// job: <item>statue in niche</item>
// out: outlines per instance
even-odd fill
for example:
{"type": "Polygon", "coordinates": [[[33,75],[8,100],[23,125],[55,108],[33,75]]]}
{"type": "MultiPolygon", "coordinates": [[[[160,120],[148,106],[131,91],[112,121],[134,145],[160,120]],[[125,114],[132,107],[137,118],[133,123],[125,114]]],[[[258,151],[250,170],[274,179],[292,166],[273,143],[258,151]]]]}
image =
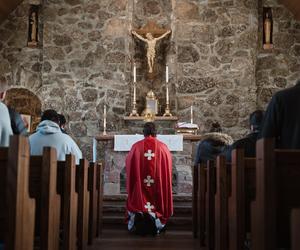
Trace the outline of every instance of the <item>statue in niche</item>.
{"type": "Polygon", "coordinates": [[[132,34],[136,36],[137,38],[141,40],[147,44],[147,60],[149,69],[149,73],[153,73],[154,63],[155,58],[156,54],[156,46],[157,42],[165,37],[172,32],[170,31],[172,30],[159,29],[155,23],[153,22],[149,22],[143,29],[137,30],[132,30],[132,34]],[[156,37],[154,37],[158,35],[160,36],[156,37]],[[145,37],[142,36],[145,35],[145,37]]]}
{"type": "Polygon", "coordinates": [[[37,35],[38,37],[37,29],[38,31],[38,25],[37,12],[33,10],[30,15],[29,21],[29,25],[28,46],[31,47],[36,47],[37,45],[38,39],[37,35]]]}
{"type": "Polygon", "coordinates": [[[272,18],[271,9],[269,8],[265,8],[264,11],[263,29],[263,48],[265,49],[269,49],[273,48],[272,41],[272,18]]]}
{"type": "Polygon", "coordinates": [[[266,12],[265,20],[264,22],[265,38],[265,44],[270,44],[271,42],[271,19],[269,18],[269,14],[270,13],[266,12]]]}

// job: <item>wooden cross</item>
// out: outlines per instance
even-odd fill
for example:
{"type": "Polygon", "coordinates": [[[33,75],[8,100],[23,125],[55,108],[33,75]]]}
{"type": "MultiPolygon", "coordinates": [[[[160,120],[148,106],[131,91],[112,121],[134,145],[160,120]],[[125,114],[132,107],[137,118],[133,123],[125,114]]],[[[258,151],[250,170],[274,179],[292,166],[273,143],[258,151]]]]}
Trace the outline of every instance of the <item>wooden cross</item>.
{"type": "Polygon", "coordinates": [[[132,29],[135,31],[140,35],[146,37],[144,36],[148,33],[151,33],[155,38],[159,37],[168,31],[168,29],[164,29],[159,27],[156,23],[155,21],[148,21],[148,23],[143,27],[139,29],[132,29]]]}

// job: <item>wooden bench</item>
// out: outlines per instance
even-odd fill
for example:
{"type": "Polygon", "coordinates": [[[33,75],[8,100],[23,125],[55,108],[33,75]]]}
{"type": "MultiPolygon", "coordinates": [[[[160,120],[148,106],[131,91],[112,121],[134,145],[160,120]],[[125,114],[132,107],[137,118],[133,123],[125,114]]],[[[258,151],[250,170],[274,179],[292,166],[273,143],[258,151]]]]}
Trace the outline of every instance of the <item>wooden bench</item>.
{"type": "Polygon", "coordinates": [[[296,250],[300,249],[300,208],[298,208],[292,210],[291,219],[291,238],[292,250],[296,250]]]}
{"type": "Polygon", "coordinates": [[[211,161],[206,164],[203,164],[195,170],[193,179],[196,183],[193,192],[193,208],[194,214],[193,219],[194,223],[193,232],[195,237],[199,236],[200,240],[200,246],[207,246],[208,249],[239,249],[243,248],[246,237],[246,232],[250,231],[249,220],[247,223],[247,218],[250,218],[250,203],[254,198],[253,194],[255,186],[255,158],[244,158],[243,149],[238,149],[233,151],[232,160],[232,164],[226,163],[224,156],[218,156],[216,162],[211,161]],[[206,165],[210,166],[209,170],[206,165]]]}
{"type": "Polygon", "coordinates": [[[229,249],[236,250],[243,249],[246,238],[247,232],[250,232],[250,203],[254,200],[255,196],[255,158],[244,158],[244,150],[239,148],[232,151],[231,176],[231,183],[230,196],[228,200],[228,220],[229,242],[229,249]]]}
{"type": "Polygon", "coordinates": [[[0,231],[0,240],[4,242],[5,249],[14,250],[32,250],[34,245],[34,228],[35,200],[29,196],[29,145],[27,140],[25,137],[13,136],[10,139],[10,148],[0,148],[0,231]]]}
{"type": "Polygon", "coordinates": [[[61,203],[61,198],[57,191],[57,159],[56,150],[52,148],[47,147],[43,149],[43,156],[30,156],[30,165],[29,186],[30,196],[34,198],[36,202],[35,225],[35,234],[39,239],[39,248],[45,250],[58,250],[59,248],[60,213],[61,203]]]}
{"type": "Polygon", "coordinates": [[[252,223],[251,232],[254,250],[272,250],[281,247],[290,247],[290,221],[291,209],[300,206],[300,200],[299,196],[300,186],[300,150],[275,150],[275,144],[274,139],[266,138],[258,141],[256,151],[256,197],[255,201],[252,205],[252,223]]]}
{"type": "Polygon", "coordinates": [[[215,198],[215,233],[214,231],[215,239],[215,250],[227,250],[228,248],[228,199],[230,191],[230,187],[229,185],[231,181],[230,178],[231,167],[230,164],[226,164],[226,160],[224,156],[218,156],[216,160],[216,181],[215,179],[216,186],[214,198],[215,198]]]}
{"type": "Polygon", "coordinates": [[[216,180],[216,169],[214,161],[209,161],[206,163],[202,163],[194,167],[193,172],[193,201],[192,199],[193,207],[193,235],[196,239],[199,235],[200,246],[205,246],[209,249],[214,249],[215,239],[215,202],[216,180]]]}

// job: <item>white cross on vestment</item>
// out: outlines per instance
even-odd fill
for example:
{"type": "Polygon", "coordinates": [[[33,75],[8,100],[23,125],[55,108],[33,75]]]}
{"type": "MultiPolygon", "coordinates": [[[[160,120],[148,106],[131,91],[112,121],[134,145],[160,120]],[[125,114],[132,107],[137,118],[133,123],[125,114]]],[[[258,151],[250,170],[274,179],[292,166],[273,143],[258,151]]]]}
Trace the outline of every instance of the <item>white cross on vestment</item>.
{"type": "Polygon", "coordinates": [[[154,209],[154,206],[150,204],[152,203],[149,202],[148,201],[144,207],[149,211],[147,212],[151,212],[152,209],[154,209]]]}
{"type": "Polygon", "coordinates": [[[155,154],[151,152],[153,151],[152,150],[148,150],[145,154],[144,152],[144,156],[147,157],[148,160],[151,160],[153,156],[154,158],[155,154]]]}
{"type": "Polygon", "coordinates": [[[147,183],[147,187],[148,185],[150,187],[152,182],[153,184],[154,182],[155,181],[151,178],[152,177],[148,175],[146,179],[144,179],[144,183],[147,183]]]}

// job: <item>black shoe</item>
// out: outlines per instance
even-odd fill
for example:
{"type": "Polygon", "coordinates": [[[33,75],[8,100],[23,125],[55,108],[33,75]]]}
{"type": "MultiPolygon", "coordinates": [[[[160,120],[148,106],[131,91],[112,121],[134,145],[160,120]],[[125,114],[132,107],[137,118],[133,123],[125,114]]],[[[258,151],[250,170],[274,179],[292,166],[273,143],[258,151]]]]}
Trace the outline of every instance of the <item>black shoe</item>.
{"type": "Polygon", "coordinates": [[[143,236],[147,234],[146,228],[144,215],[140,213],[136,213],[135,215],[134,222],[135,233],[138,235],[142,235],[143,236]]]}
{"type": "Polygon", "coordinates": [[[147,233],[154,236],[158,234],[158,232],[155,222],[155,220],[149,213],[145,213],[144,215],[146,227],[147,229],[147,233]]]}
{"type": "Polygon", "coordinates": [[[167,229],[166,226],[166,225],[161,229],[159,230],[159,234],[164,233],[165,233],[167,229]]]}

